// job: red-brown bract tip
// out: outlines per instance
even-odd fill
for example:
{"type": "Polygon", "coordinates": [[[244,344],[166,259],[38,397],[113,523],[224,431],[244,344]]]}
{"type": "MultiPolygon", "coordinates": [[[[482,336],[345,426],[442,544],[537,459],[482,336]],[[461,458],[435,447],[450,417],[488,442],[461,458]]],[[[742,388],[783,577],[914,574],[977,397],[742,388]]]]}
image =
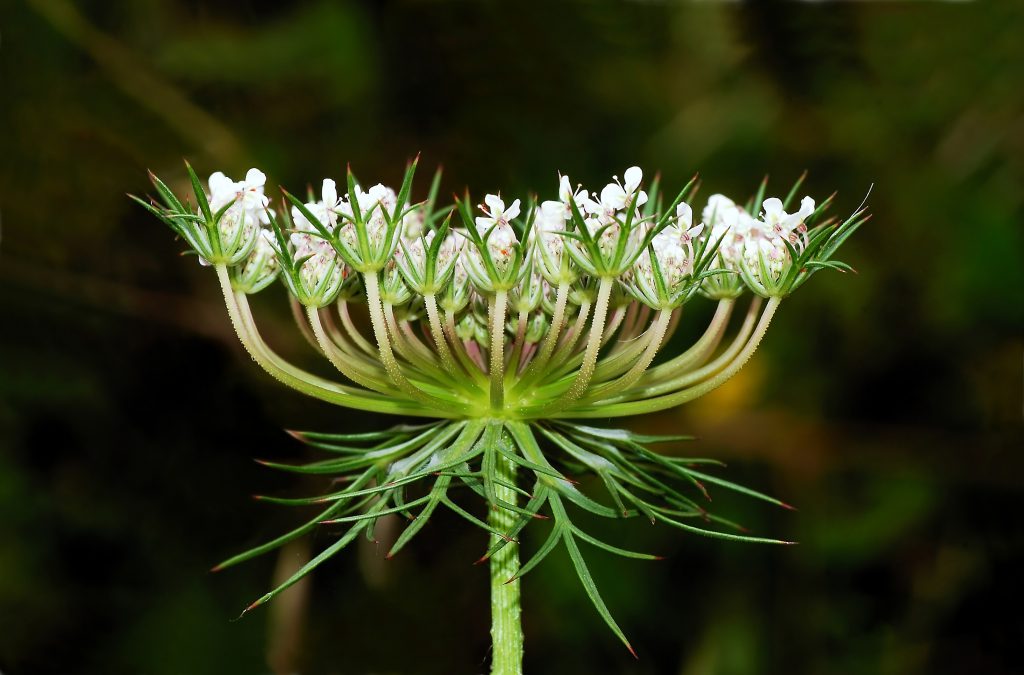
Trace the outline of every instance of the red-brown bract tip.
{"type": "Polygon", "coordinates": [[[639,660],[639,658],[636,652],[632,646],[627,642],[626,641],[625,645],[634,658],[634,659],[639,660]]]}
{"type": "Polygon", "coordinates": [[[799,510],[795,507],[789,504],[784,502],[780,502],[779,505],[783,508],[792,511],[797,511],[799,510]]]}
{"type": "Polygon", "coordinates": [[[284,429],[285,433],[299,441],[305,442],[305,437],[301,431],[292,430],[288,429],[284,429]]]}

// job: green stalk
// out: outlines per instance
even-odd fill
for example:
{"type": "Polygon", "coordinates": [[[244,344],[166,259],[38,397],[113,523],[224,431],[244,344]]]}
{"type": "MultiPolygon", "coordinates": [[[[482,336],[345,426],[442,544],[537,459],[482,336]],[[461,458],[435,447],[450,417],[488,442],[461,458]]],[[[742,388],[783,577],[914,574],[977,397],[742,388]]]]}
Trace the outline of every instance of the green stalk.
{"type": "Polygon", "coordinates": [[[453,377],[457,376],[457,370],[442,329],[435,295],[431,293],[424,296],[425,307],[427,312],[431,335],[434,341],[443,365],[447,372],[453,377]]]}
{"type": "Polygon", "coordinates": [[[562,331],[565,317],[565,311],[570,287],[568,283],[562,282],[557,287],[555,305],[550,326],[547,334],[537,354],[527,368],[519,382],[513,387],[514,391],[518,392],[522,385],[530,384],[536,379],[536,375],[543,370],[554,350],[562,331]]]}
{"type": "Polygon", "coordinates": [[[598,352],[603,338],[608,306],[614,279],[610,277],[601,277],[598,287],[598,293],[591,325],[590,333],[584,353],[582,363],[574,381],[567,392],[555,403],[554,408],[559,409],[581,397],[589,385],[597,364],[598,352]]]}
{"type": "MultiPolygon", "coordinates": [[[[523,645],[524,641],[521,622],[520,579],[514,577],[520,568],[518,545],[511,542],[501,548],[490,557],[492,636],[493,649],[491,675],[522,675],[523,645]]],[[[495,485],[495,495],[500,500],[515,505],[517,500],[517,492],[501,484],[515,485],[515,465],[501,453],[496,453],[496,477],[500,482],[495,485]]],[[[499,532],[509,532],[516,523],[517,517],[513,511],[492,505],[488,519],[489,524],[499,532]]],[[[491,534],[491,545],[497,544],[501,539],[497,534],[491,534]]]]}
{"type": "MultiPolygon", "coordinates": [[[[735,304],[735,299],[724,299],[719,301],[714,314],[705,332],[689,349],[670,360],[650,370],[648,374],[653,380],[666,374],[670,376],[683,372],[694,366],[700,366],[715,350],[725,332],[735,304]]],[[[751,310],[755,315],[760,306],[760,299],[756,298],[752,301],[751,310]]]]}
{"type": "Polygon", "coordinates": [[[595,418],[645,414],[677,406],[703,396],[727,381],[743,367],[757,349],[781,301],[779,297],[772,297],[768,302],[753,333],[741,351],[725,369],[700,384],[657,398],[611,404],[598,403],[594,406],[575,410],[565,414],[555,412],[554,417],[595,418]]]}
{"type": "Polygon", "coordinates": [[[352,388],[326,380],[297,368],[279,357],[263,343],[251,320],[245,294],[233,292],[227,267],[218,263],[216,269],[231,322],[242,345],[259,366],[280,382],[309,396],[339,405],[362,410],[427,417],[455,418],[460,416],[460,411],[428,409],[414,402],[385,398],[375,392],[352,388]]]}
{"type": "Polygon", "coordinates": [[[307,307],[306,310],[310,326],[318,343],[320,350],[337,370],[354,383],[386,395],[393,396],[399,393],[385,383],[362,372],[352,366],[353,359],[336,347],[327,333],[323,325],[317,308],[307,307]]]}
{"type": "Polygon", "coordinates": [[[504,337],[507,296],[507,291],[499,289],[491,300],[489,308],[489,317],[491,326],[490,343],[490,394],[491,410],[500,411],[504,404],[504,337]]]}
{"type": "Polygon", "coordinates": [[[671,310],[661,309],[646,336],[646,346],[642,355],[633,365],[627,373],[617,380],[594,387],[587,398],[588,401],[597,400],[614,394],[629,388],[640,378],[653,361],[664,339],[671,315],[671,310]]]}
{"type": "Polygon", "coordinates": [[[407,380],[393,353],[379,290],[379,282],[378,273],[374,271],[363,275],[373,332],[378,345],[379,353],[386,372],[398,388],[419,402],[436,409],[445,409],[446,403],[428,395],[407,380]]]}

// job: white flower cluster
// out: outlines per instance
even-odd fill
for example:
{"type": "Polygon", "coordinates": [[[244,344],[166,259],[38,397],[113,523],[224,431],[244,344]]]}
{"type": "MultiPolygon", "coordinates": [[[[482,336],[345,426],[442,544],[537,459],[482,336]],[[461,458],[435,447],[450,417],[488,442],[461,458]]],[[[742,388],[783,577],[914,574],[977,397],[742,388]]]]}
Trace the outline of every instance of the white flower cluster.
{"type": "Polygon", "coordinates": [[[727,269],[738,270],[745,265],[755,279],[760,279],[761,273],[760,259],[764,259],[769,273],[779,275],[790,256],[786,242],[797,251],[801,251],[807,243],[807,228],[805,221],[815,210],[815,201],[810,197],[804,197],[798,211],[792,214],[786,213],[781,200],[773,197],[763,201],[761,215],[757,219],[724,195],[716,194],[710,197],[702,215],[704,222],[710,225],[710,237],[722,240],[719,250],[720,261],[727,269]]]}
{"type": "Polygon", "coordinates": [[[253,168],[248,171],[244,180],[235,182],[219,171],[211,175],[208,182],[210,193],[208,199],[211,210],[216,213],[227,207],[219,223],[222,245],[227,245],[237,237],[241,228],[241,240],[249,240],[260,224],[269,224],[268,211],[269,199],[263,194],[267,176],[259,169],[253,168]]]}
{"type": "MultiPolygon", "coordinates": [[[[806,196],[795,213],[787,213],[778,197],[765,199],[756,217],[724,195],[712,195],[703,209],[701,223],[693,223],[693,209],[684,201],[674,202],[670,213],[661,213],[642,188],[643,171],[633,166],[598,191],[589,191],[560,175],[558,198],[524,210],[519,198],[507,203],[500,195],[486,194],[473,221],[445,228],[442,242],[436,242],[439,221],[422,202],[397,213],[398,197],[394,189],[378,183],[365,192],[357,184],[352,194],[339,195],[336,181],[324,178],[319,199],[291,209],[291,228],[282,227],[301,286],[311,301],[330,301],[355,274],[346,252],[362,245],[385,251],[381,282],[399,304],[417,295],[435,294],[451,308],[463,308],[472,295],[486,295],[496,288],[489,276],[502,275],[516,307],[528,312],[540,305],[551,308],[556,287],[590,277],[615,277],[626,296],[659,308],[681,303],[696,290],[715,297],[726,276],[733,295],[742,290],[741,276],[757,286],[777,280],[794,252],[800,253],[807,243],[807,219],[815,210],[814,200],[806,196]]],[[[249,258],[239,268],[244,288],[262,288],[279,270],[273,233],[265,227],[273,215],[264,192],[265,175],[254,168],[238,183],[217,172],[209,178],[211,210],[227,209],[218,226],[226,242],[239,235],[247,239],[263,226],[249,258]]]]}

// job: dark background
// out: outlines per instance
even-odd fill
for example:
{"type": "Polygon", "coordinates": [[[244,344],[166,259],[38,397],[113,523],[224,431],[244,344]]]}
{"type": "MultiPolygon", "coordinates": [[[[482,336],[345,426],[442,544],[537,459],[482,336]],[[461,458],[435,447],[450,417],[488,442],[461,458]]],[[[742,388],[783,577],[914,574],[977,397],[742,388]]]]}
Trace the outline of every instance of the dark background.
{"type": "MultiPolygon", "coordinates": [[[[250,501],[251,493],[305,494],[320,486],[259,468],[252,457],[295,459],[304,453],[280,428],[376,429],[390,420],[315,403],[276,385],[246,358],[233,336],[211,272],[182,257],[169,231],[124,197],[147,191],[147,167],[183,189],[182,156],[206,175],[218,168],[238,177],[253,163],[295,191],[352,163],[362,175],[397,183],[406,158],[422,150],[425,165],[445,163],[445,190],[553,193],[558,169],[592,185],[636,162],[678,186],[699,169],[709,192],[749,195],[767,171],[780,192],[806,167],[808,192],[821,199],[838,189],[837,212],[853,211],[871,183],[874,218],[843,251],[859,275],[821,274],[784,305],[759,354],[732,383],[693,405],[629,423],[636,429],[695,433],[701,439],[686,451],[727,460],[729,476],[797,504],[796,514],[723,495],[714,505],[757,532],[802,542],[785,548],[731,544],[628,523],[605,526],[604,537],[669,555],[659,564],[591,556],[593,573],[641,658],[635,662],[598,619],[561,553],[524,580],[528,673],[1023,673],[1022,328],[1024,324],[1024,22],[1019,3],[679,3],[259,2],[6,0],[2,6],[0,325],[0,669],[5,673],[478,673],[487,670],[487,570],[471,565],[486,544],[479,532],[443,515],[393,562],[367,543],[328,563],[297,591],[237,622],[233,619],[279,575],[332,538],[329,533],[215,576],[212,563],[298,523],[303,513],[250,501]]],[[[254,300],[270,342],[305,363],[319,363],[290,326],[282,289],[278,285],[254,300]]],[[[696,305],[682,333],[696,333],[710,303],[696,305]]]]}

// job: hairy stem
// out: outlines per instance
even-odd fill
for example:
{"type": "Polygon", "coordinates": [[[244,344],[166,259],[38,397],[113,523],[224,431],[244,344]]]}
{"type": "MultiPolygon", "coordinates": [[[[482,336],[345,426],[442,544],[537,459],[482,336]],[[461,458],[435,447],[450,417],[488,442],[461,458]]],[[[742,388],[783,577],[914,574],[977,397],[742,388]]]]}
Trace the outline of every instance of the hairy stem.
{"type": "MultiPolygon", "coordinates": [[[[521,622],[520,579],[512,580],[520,568],[518,544],[510,543],[501,548],[490,558],[492,635],[493,652],[491,675],[522,675],[523,635],[521,622]]],[[[514,527],[517,517],[513,511],[492,505],[488,520],[489,524],[499,532],[508,532],[514,527]]],[[[515,464],[499,453],[496,463],[496,477],[502,484],[515,485],[515,464]]],[[[517,494],[513,489],[497,483],[495,490],[496,498],[513,505],[517,502],[517,494]]],[[[498,543],[501,539],[497,534],[491,534],[491,545],[498,543]]]]}
{"type": "Polygon", "coordinates": [[[262,340],[252,323],[244,294],[234,292],[231,286],[229,273],[225,265],[219,264],[216,268],[229,316],[242,345],[254,360],[269,374],[282,383],[310,396],[336,404],[357,409],[391,413],[433,417],[458,417],[459,413],[453,409],[443,411],[426,409],[417,403],[391,398],[383,398],[375,392],[352,388],[329,381],[295,367],[277,356],[262,340]]]}
{"type": "Polygon", "coordinates": [[[752,335],[738,355],[733,359],[725,369],[701,383],[664,396],[643,400],[611,404],[600,404],[593,407],[582,408],[566,413],[555,413],[555,417],[609,417],[644,414],[670,408],[693,400],[710,392],[728,380],[743,367],[757,349],[781,301],[779,297],[773,297],[768,302],[752,335]]]}
{"type": "Polygon", "coordinates": [[[437,347],[440,358],[443,366],[450,375],[456,376],[456,368],[442,328],[435,295],[431,293],[423,297],[428,317],[431,335],[437,347]]]}
{"type": "Polygon", "coordinates": [[[504,336],[507,299],[507,291],[499,289],[489,303],[490,335],[490,395],[491,409],[497,411],[502,410],[504,403],[504,336]]]}
{"type": "Polygon", "coordinates": [[[378,344],[379,353],[386,372],[395,384],[404,392],[416,400],[436,408],[443,408],[444,404],[428,396],[414,385],[408,381],[394,355],[389,337],[382,303],[379,291],[379,281],[377,271],[363,275],[373,331],[378,344]]]}
{"type": "Polygon", "coordinates": [[[586,390],[596,367],[598,352],[602,341],[610,296],[613,284],[613,279],[609,277],[602,277],[599,283],[598,291],[590,333],[580,369],[574,381],[569,389],[563,396],[559,403],[568,403],[580,397],[586,390]]]}
{"type": "Polygon", "coordinates": [[[672,312],[666,309],[661,309],[656,317],[648,332],[645,350],[641,356],[625,375],[613,382],[607,383],[597,387],[588,395],[588,400],[596,400],[622,391],[633,385],[643,374],[653,361],[664,339],[672,312]]]}

